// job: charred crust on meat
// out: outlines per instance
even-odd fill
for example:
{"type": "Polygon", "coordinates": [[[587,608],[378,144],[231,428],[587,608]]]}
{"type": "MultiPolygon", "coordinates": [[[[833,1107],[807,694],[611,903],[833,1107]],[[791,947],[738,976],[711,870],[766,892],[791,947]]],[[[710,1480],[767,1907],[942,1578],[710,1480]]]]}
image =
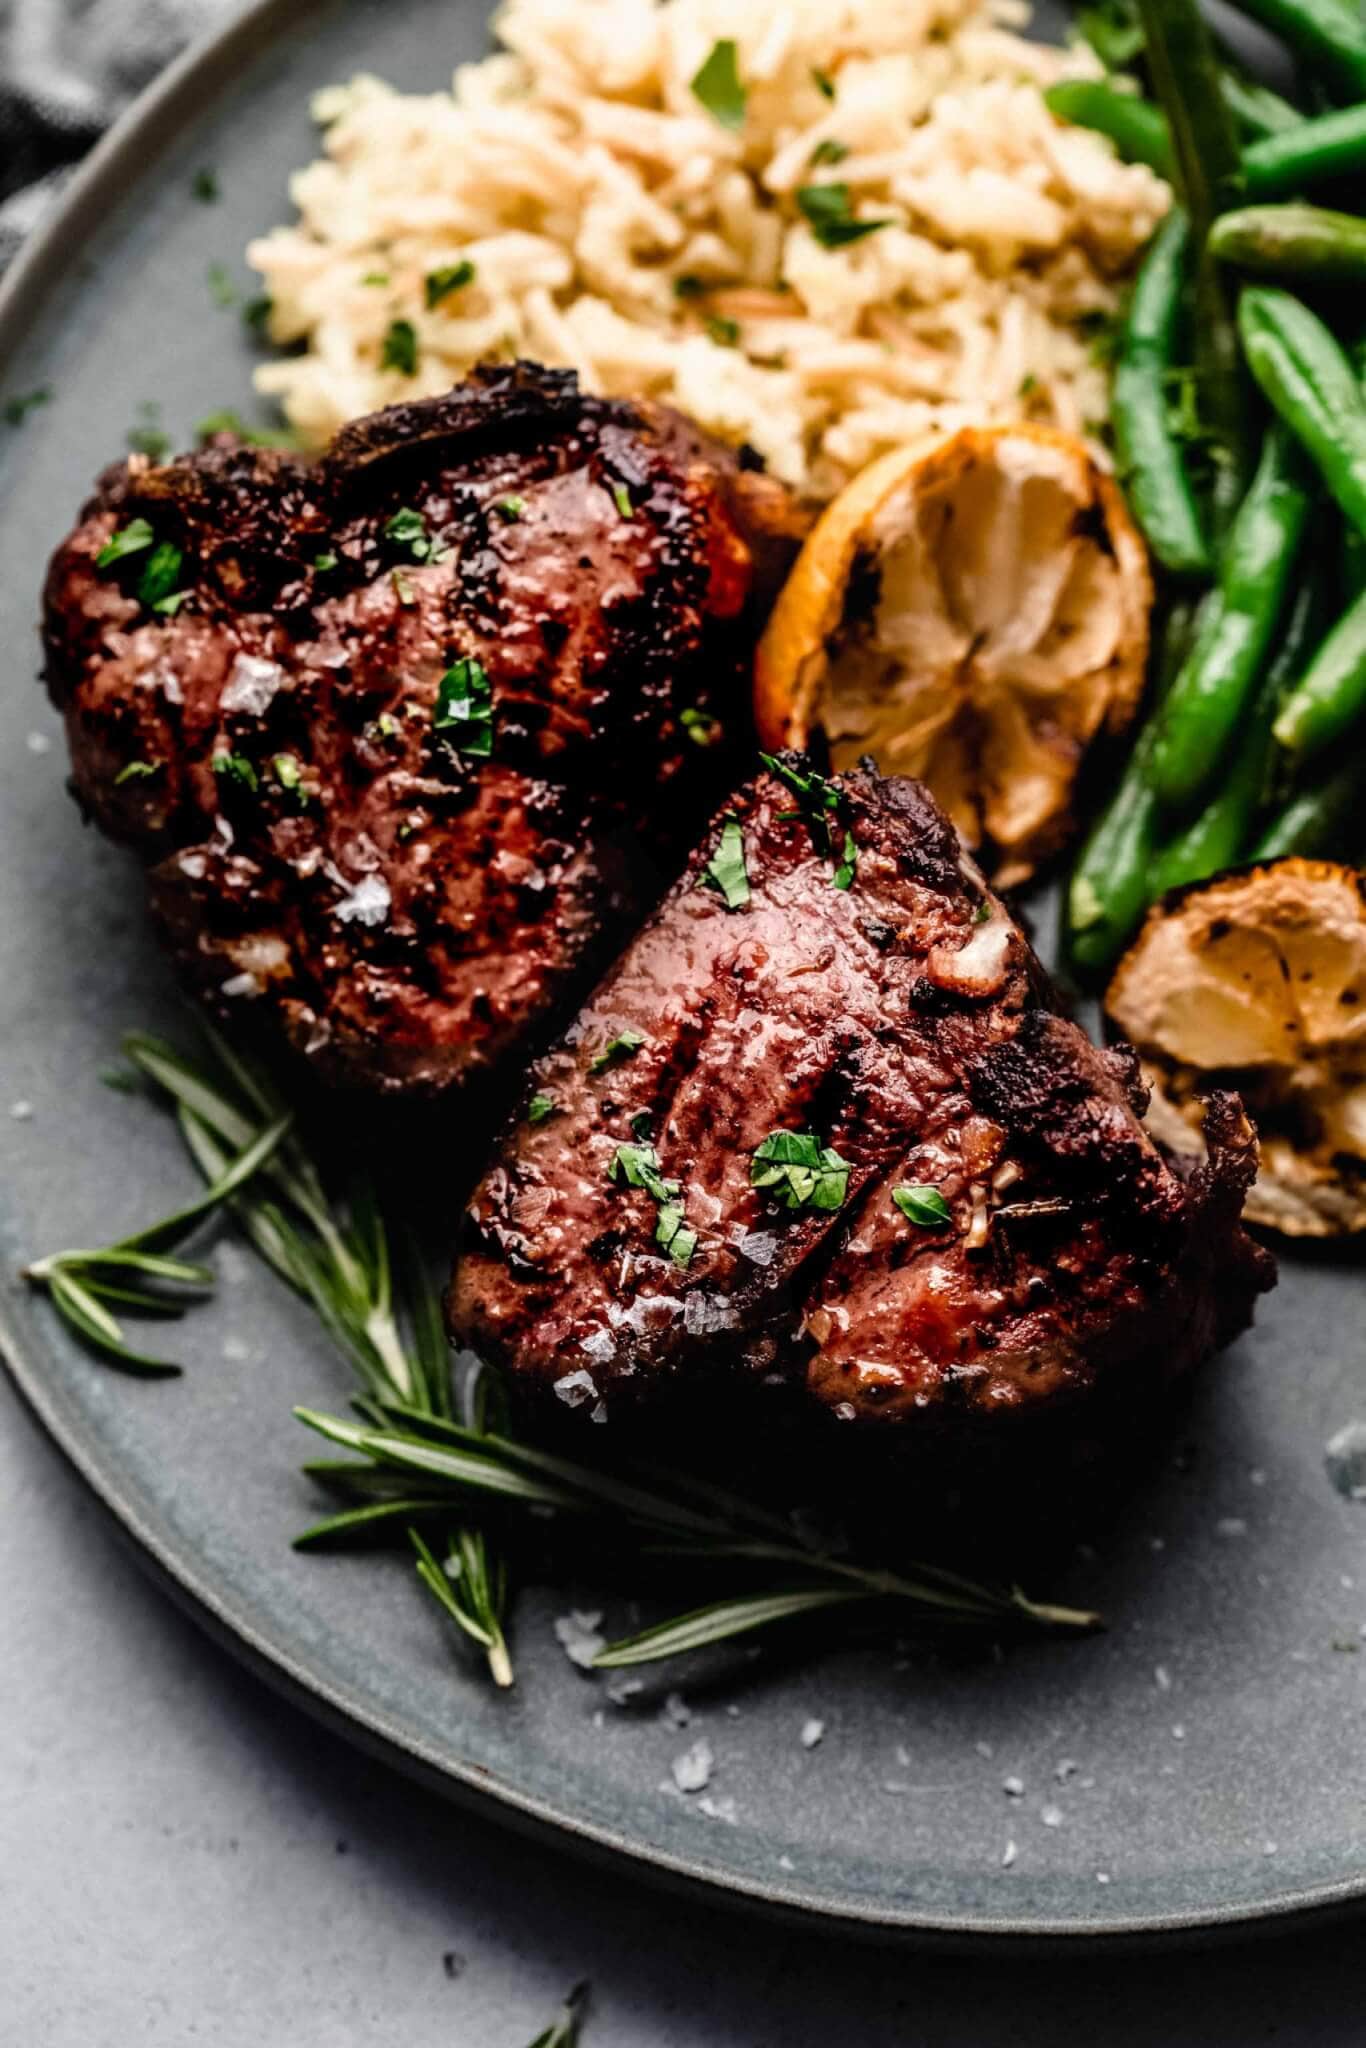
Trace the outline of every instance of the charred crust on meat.
{"type": "Polygon", "coordinates": [[[573,376],[520,363],[481,369],[447,396],[413,401],[346,428],[320,462],[219,437],[197,453],[160,464],[136,456],[109,472],[48,573],[45,630],[48,687],[66,716],[81,807],[148,861],[153,902],[186,976],[218,1013],[231,1016],[250,988],[256,1021],[275,1013],[285,1034],[329,1079],[389,1093],[442,1092],[548,1032],[683,854],[735,766],[727,715],[742,698],[755,579],[735,461],[663,408],[582,394],[573,376]],[[94,558],[115,530],[138,516],[183,553],[185,591],[174,617],[152,615],[137,596],[145,555],[98,569],[94,558]],[[492,691],[492,758],[434,719],[440,677],[460,657],[478,661],[492,691]],[[686,737],[678,713],[694,704],[718,718],[722,743],[702,750],[686,737]],[[418,515],[420,548],[388,532],[397,511],[418,515]],[[157,778],[117,779],[132,762],[157,763],[157,778]],[[490,512],[508,494],[523,501],[513,522],[490,512]],[[214,845],[220,824],[234,833],[234,863],[214,845]],[[630,518],[612,495],[613,479],[631,494],[630,518]]]}
{"type": "Polygon", "coordinates": [[[1256,1149],[1236,1100],[1210,1103],[1208,1167],[1176,1170],[1136,1121],[1142,1095],[1129,1054],[1101,1054],[1054,1008],[1044,972],[924,789],[861,770],[838,784],[859,829],[860,869],[848,892],[832,890],[828,850],[793,818],[786,782],[762,775],[726,803],[743,836],[751,894],[742,922],[698,882],[718,827],[702,837],[691,865],[530,1084],[554,1093],[558,1116],[537,1130],[512,1126],[473,1211],[481,1219],[451,1293],[454,1334],[504,1365],[529,1400],[589,1358],[609,1413],[671,1409],[674,1390],[777,1383],[783,1398],[885,1430],[999,1431],[1027,1416],[1078,1411],[1121,1388],[1156,1388],[1238,1332],[1273,1272],[1238,1220],[1256,1149]],[[662,1174],[675,1183],[699,1239],[685,1271],[674,1270],[652,1242],[653,1203],[610,1183],[595,1105],[601,1092],[577,1051],[628,1021],[649,1037],[611,1081],[617,1131],[647,1111],[662,1174]],[[808,1130],[848,1167],[845,1197],[828,1210],[790,1206],[751,1184],[749,1165],[764,1136],[808,1130]],[[1001,974],[963,991],[935,985],[925,967],[971,945],[983,901],[1001,938],[1001,974]],[[532,1294],[500,1270],[484,1229],[490,1210],[546,1245],[546,1271],[532,1294]],[[947,1226],[920,1228],[892,1199],[896,1188],[930,1184],[948,1205],[947,1226]],[[603,1232],[615,1229],[630,1268],[595,1257],[603,1232]]]}

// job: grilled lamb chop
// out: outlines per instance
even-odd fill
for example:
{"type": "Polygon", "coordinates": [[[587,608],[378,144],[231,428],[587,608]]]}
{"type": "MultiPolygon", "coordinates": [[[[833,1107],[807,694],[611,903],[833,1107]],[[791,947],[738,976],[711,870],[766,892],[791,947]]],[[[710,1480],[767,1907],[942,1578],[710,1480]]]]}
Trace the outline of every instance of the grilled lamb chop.
{"type": "Polygon", "coordinates": [[[48,573],[45,634],[49,685],[68,727],[76,794],[87,811],[146,860],[153,906],[184,973],[215,1010],[272,1018],[324,1076],[393,1091],[437,1092],[492,1064],[570,1005],[659,887],[649,853],[675,868],[717,796],[726,752],[713,719],[744,699],[754,555],[740,527],[761,531],[775,492],[661,409],[583,397],[572,376],[520,366],[482,371],[447,397],[394,408],[346,429],[320,464],[227,438],[160,467],[136,456],[108,474],[48,573]]]}
{"type": "Polygon", "coordinates": [[[474,1195],[451,1301],[454,1332],[529,1390],[611,1417],[703,1380],[749,1380],[798,1392],[842,1420],[884,1424],[1050,1412],[1102,1388],[1152,1388],[1242,1330],[1275,1270],[1238,1221],[1257,1155],[1236,1097],[1213,1098],[1205,1121],[1210,1164],[1184,1176],[1164,1159],[1138,1123],[1146,1099],[1128,1051],[1098,1051],[1056,1009],[1040,963],[922,785],[865,771],[827,782],[791,756],[742,791],[564,1038],[535,1068],[529,1102],[474,1195]]]}

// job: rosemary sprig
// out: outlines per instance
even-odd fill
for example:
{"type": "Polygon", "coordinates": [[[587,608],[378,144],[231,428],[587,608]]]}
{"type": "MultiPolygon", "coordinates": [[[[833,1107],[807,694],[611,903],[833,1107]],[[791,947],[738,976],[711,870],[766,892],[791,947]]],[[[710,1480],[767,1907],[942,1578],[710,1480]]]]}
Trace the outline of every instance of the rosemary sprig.
{"type": "Polygon", "coordinates": [[[88,1344],[131,1371],[148,1376],[176,1376],[182,1369],[174,1363],[133,1349],[109,1304],[141,1314],[175,1318],[183,1314],[188,1302],[213,1291],[214,1275],[206,1266],[169,1256],[169,1248],[183,1241],[204,1219],[245,1186],[265,1166],[288,1133],[292,1119],[283,1113],[255,1132],[246,1126],[237,1156],[222,1155],[205,1194],[157,1222],[102,1249],[68,1249],[29,1263],[22,1276],[31,1284],[46,1289],[59,1313],[88,1344]],[[168,1284],[180,1294],[166,1294],[168,1284]]]}
{"type": "MultiPolygon", "coordinates": [[[[417,1418],[434,1423],[453,1418],[451,1363],[438,1293],[415,1246],[406,1247],[398,1276],[388,1230],[372,1186],[356,1182],[344,1206],[329,1197],[322,1175],[292,1135],[270,1159],[260,1188],[238,1188],[229,1197],[252,1244],[285,1280],[309,1301],[362,1382],[356,1409],[372,1421],[384,1421],[386,1402],[399,1401],[417,1418]]],[[[405,1528],[415,1553],[418,1579],[460,1629],[481,1646],[496,1684],[510,1687],[515,1677],[502,1624],[507,1596],[506,1568],[479,1527],[460,1525],[449,1535],[446,1565],[439,1563],[417,1524],[449,1512],[450,1502],[419,1485],[349,1506],[304,1532],[299,1545],[316,1548],[349,1537],[405,1528]]],[[[240,1143],[247,1112],[208,1076],[161,1042],[135,1034],[124,1042],[129,1056],[174,1102],[182,1134],[205,1179],[217,1184],[224,1144],[240,1143]]],[[[215,1037],[213,1045],[237,1092],[257,1114],[269,1115],[274,1103],[268,1084],[215,1037]]],[[[478,1440],[490,1412],[491,1394],[482,1374],[469,1376],[462,1390],[464,1426],[478,1440]]],[[[347,1492],[349,1482],[335,1472],[328,1476],[334,1490],[347,1492]]]]}
{"type": "Polygon", "coordinates": [[[605,1517],[655,1539],[653,1552],[712,1566],[726,1563],[777,1570],[781,1583],[710,1604],[606,1647],[594,1661],[602,1669],[651,1662],[825,1609],[854,1606],[915,1613],[933,1622],[1078,1630],[1095,1627],[1098,1617],[1088,1612],[1032,1602],[1018,1587],[987,1586],[935,1565],[919,1564],[902,1574],[862,1565],[806,1548],[793,1539],[785,1523],[744,1498],[709,1485],[700,1492],[662,1477],[648,1487],[493,1432],[480,1434],[451,1422],[433,1423],[387,1402],[383,1428],[370,1428],[304,1408],[295,1411],[304,1424],[367,1461],[375,1474],[420,1475],[425,1486],[456,1501],[481,1496],[510,1507],[605,1517]]]}
{"type": "Polygon", "coordinates": [[[373,1188],[354,1185],[344,1201],[334,1196],[268,1081],[213,1037],[220,1073],[206,1072],[157,1039],[134,1033],[124,1042],[128,1058],[168,1099],[207,1188],[196,1202],[105,1251],[61,1253],[28,1269],[31,1281],[48,1287],[62,1313],[106,1352],[149,1371],[169,1368],[128,1351],[108,1300],[177,1314],[181,1304],[151,1286],[208,1287],[209,1269],[169,1257],[167,1250],[217,1207],[230,1210],[261,1257],[311,1305],[360,1380],[352,1419],[299,1408],[298,1419],[350,1455],[316,1460],[303,1468],[340,1506],[296,1539],[299,1548],[316,1548],[359,1537],[407,1533],[420,1582],[455,1627],[479,1646],[498,1685],[513,1682],[505,1629],[507,1571],[494,1541],[498,1516],[517,1511],[589,1518],[642,1539],[648,1553],[764,1579],[606,1647],[595,1660],[603,1669],[645,1663],[821,1612],[856,1608],[946,1623],[1076,1630],[1096,1624],[1090,1613],[1032,1602],[1016,1587],[993,1587],[925,1563],[894,1574],[801,1545],[782,1517],[714,1484],[637,1463],[629,1474],[603,1471],[513,1437],[496,1380],[481,1367],[465,1376],[455,1397],[439,1296],[415,1247],[397,1259],[373,1188]]]}
{"type": "Polygon", "coordinates": [[[586,1983],[580,1983],[573,1988],[551,2026],[545,2030],[530,2044],[530,2048],[578,2048],[582,2026],[587,2015],[589,1987],[586,1983]]]}

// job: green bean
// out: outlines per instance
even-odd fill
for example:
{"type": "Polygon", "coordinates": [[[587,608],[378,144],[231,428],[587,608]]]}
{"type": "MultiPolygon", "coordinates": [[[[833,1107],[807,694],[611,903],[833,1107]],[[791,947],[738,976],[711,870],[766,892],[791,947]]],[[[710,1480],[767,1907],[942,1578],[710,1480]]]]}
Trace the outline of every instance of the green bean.
{"type": "Polygon", "coordinates": [[[1101,80],[1065,80],[1047,88],[1042,96],[1050,109],[1058,118],[1108,136],[1126,162],[1143,162],[1168,181],[1173,177],[1174,161],[1168,122],[1160,109],[1139,95],[1121,92],[1101,80]]]}
{"type": "Polygon", "coordinates": [[[1216,220],[1210,234],[1210,250],[1220,260],[1259,275],[1297,279],[1326,284],[1359,282],[1366,278],[1366,218],[1298,202],[1285,204],[1254,206],[1227,212],[1216,220]]]}
{"type": "Polygon", "coordinates": [[[1136,279],[1121,337],[1112,385],[1111,406],[1119,469],[1131,508],[1157,559],[1175,575],[1206,576],[1211,570],[1210,550],[1169,415],[1169,387],[1184,285],[1188,230],[1184,215],[1174,207],[1154,236],[1136,279]]]}
{"type": "Polygon", "coordinates": [[[1310,507],[1307,470],[1297,445],[1281,422],[1272,422],[1254,480],[1237,513],[1221,557],[1215,602],[1205,611],[1196,640],[1158,716],[1150,769],[1150,781],[1164,805],[1186,809],[1209,785],[1258,678],[1279,622],[1310,507]]]}
{"type": "MultiPolygon", "coordinates": [[[[1138,925],[1147,903],[1147,878],[1157,839],[1160,806],[1146,774],[1154,727],[1151,718],[1139,734],[1116,789],[1094,825],[1075,864],[1065,904],[1065,939],[1067,958],[1080,979],[1094,983],[1109,970],[1138,925]]],[[[1158,665],[1157,700],[1159,704],[1184,656],[1192,628],[1194,608],[1189,602],[1172,606],[1165,623],[1158,665]]]]}
{"type": "Polygon", "coordinates": [[[1212,506],[1216,538],[1223,532],[1244,492],[1250,463],[1243,374],[1237,337],[1218,267],[1205,249],[1213,217],[1237,201],[1242,189],[1241,161],[1234,123],[1220,91],[1219,66],[1212,39],[1196,0],[1136,0],[1144,28],[1149,74],[1170,124],[1177,165],[1177,183],[1191,226],[1191,244],[1196,256],[1194,346],[1200,414],[1207,431],[1207,450],[1213,465],[1212,506]]]}
{"type": "Polygon", "coordinates": [[[1366,792],[1366,764],[1357,756],[1333,767],[1320,782],[1295,794],[1262,832],[1245,857],[1260,863],[1289,855],[1325,856],[1360,850],[1348,844],[1351,832],[1360,828],[1362,800],[1366,792]]]}
{"type": "Polygon", "coordinates": [[[1210,877],[1238,861],[1264,797],[1274,746],[1271,726],[1284,693],[1294,683],[1321,627],[1321,595],[1316,579],[1307,576],[1293,595],[1281,641],[1258,689],[1254,705],[1244,723],[1230,770],[1220,787],[1189,825],[1162,849],[1149,875],[1150,901],[1168,890],[1210,877]]]}
{"type": "Polygon", "coordinates": [[[1268,136],[1243,150],[1242,165],[1247,195],[1251,199],[1273,199],[1295,194],[1320,184],[1357,173],[1366,167],[1366,103],[1309,118],[1294,128],[1268,136]]]}
{"type": "Polygon", "coordinates": [[[1308,758],[1321,752],[1366,715],[1366,596],[1358,596],[1321,643],[1277,717],[1274,729],[1277,742],[1298,759],[1308,758]]]}
{"type": "MultiPolygon", "coordinates": [[[[1170,183],[1175,179],[1175,159],[1169,123],[1161,108],[1140,94],[1120,90],[1108,80],[1068,79],[1046,88],[1042,97],[1058,118],[1108,136],[1125,162],[1143,162],[1170,183]]],[[[1303,116],[1277,95],[1222,66],[1220,74],[1220,90],[1226,106],[1242,132],[1256,142],[1303,124],[1303,116]]]]}
{"type": "Polygon", "coordinates": [[[1220,84],[1225,104],[1245,136],[1258,140],[1299,126],[1304,118],[1297,109],[1275,92],[1226,64],[1221,67],[1220,84]]]}
{"type": "Polygon", "coordinates": [[[1366,533],[1366,400],[1348,357],[1319,317],[1291,294],[1269,287],[1247,287],[1240,298],[1238,321],[1247,360],[1264,394],[1313,459],[1325,484],[1349,520],[1366,533]]]}
{"type": "Polygon", "coordinates": [[[1281,38],[1293,52],[1340,90],[1344,98],[1359,99],[1366,97],[1366,23],[1349,0],[1240,0],[1241,9],[1281,38]]]}
{"type": "MultiPolygon", "coordinates": [[[[1340,544],[1340,571],[1344,602],[1350,602],[1366,591],[1366,533],[1349,521],[1343,521],[1340,544]]],[[[1349,360],[1359,381],[1366,380],[1366,336],[1361,336],[1349,350],[1349,360]]]]}

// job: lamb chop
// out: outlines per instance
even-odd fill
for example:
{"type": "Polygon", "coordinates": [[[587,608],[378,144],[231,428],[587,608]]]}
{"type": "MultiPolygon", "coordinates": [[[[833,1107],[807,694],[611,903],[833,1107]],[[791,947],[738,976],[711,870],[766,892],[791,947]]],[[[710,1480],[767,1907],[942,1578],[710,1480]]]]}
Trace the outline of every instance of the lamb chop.
{"type": "Polygon", "coordinates": [[[776,490],[661,409],[582,396],[572,375],[521,366],[483,370],[446,397],[394,408],[347,428],[319,464],[226,437],[163,466],[136,456],[108,474],[48,573],[45,634],[49,689],[67,721],[76,793],[86,812],[145,859],[153,908],[187,979],[219,1014],[269,1018],[325,1078],[405,1093],[435,1093],[491,1068],[579,996],[694,837],[724,779],[724,719],[744,699],[756,562],[742,525],[763,544],[764,511],[786,517],[776,490]]]}
{"type": "Polygon", "coordinates": [[[664,901],[533,1076],[527,1100],[473,1197],[451,1301],[453,1331],[530,1395],[556,1398],[601,1420],[743,1382],[784,1390],[806,1408],[861,1425],[949,1425],[1080,1408],[1100,1389],[1152,1389],[1241,1331],[1275,1270],[1238,1221],[1256,1162],[1255,1139],[1235,1097],[1212,1097],[1205,1120],[1208,1164],[1190,1171],[1167,1161],[1140,1126],[1145,1094],[1128,1050],[1097,1051],[1058,1010],[1039,961],[923,786],[866,770],[829,780],[787,755],[731,800],[664,901]]]}

